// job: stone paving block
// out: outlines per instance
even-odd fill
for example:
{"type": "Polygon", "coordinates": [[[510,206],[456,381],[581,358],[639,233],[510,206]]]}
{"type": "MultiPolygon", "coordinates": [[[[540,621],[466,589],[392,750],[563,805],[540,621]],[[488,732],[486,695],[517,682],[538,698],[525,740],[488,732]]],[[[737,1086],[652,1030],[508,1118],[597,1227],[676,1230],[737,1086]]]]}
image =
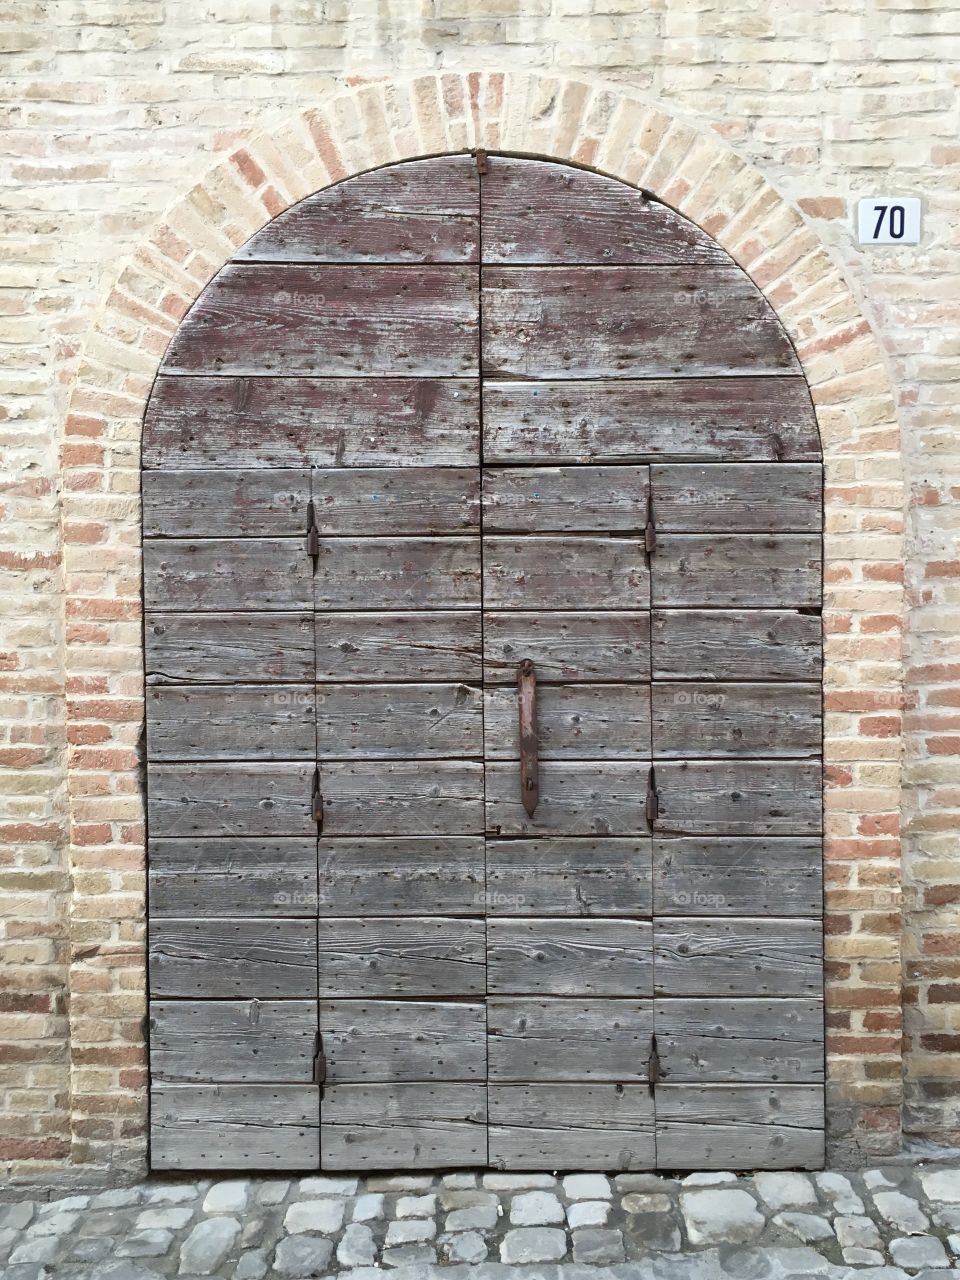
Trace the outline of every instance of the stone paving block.
{"type": "Polygon", "coordinates": [[[556,1195],[545,1191],[533,1191],[513,1196],[510,1207],[510,1223],[518,1225],[544,1225],[563,1222],[565,1218],[564,1209],[556,1195]]]}
{"type": "Polygon", "coordinates": [[[747,1191],[737,1188],[725,1187],[683,1192],[680,1201],[690,1243],[711,1245],[747,1243],[756,1240],[762,1232],[765,1222],[753,1198],[747,1191]]]}
{"type": "Polygon", "coordinates": [[[180,1255],[179,1273],[190,1275],[209,1275],[222,1265],[240,1234],[240,1224],[235,1218],[216,1216],[198,1223],[191,1231],[181,1246],[180,1255]]]}
{"type": "Polygon", "coordinates": [[[567,1248],[566,1231],[552,1227],[536,1227],[529,1226],[515,1228],[508,1231],[499,1247],[502,1262],[517,1264],[558,1261],[565,1256],[567,1248]]]}

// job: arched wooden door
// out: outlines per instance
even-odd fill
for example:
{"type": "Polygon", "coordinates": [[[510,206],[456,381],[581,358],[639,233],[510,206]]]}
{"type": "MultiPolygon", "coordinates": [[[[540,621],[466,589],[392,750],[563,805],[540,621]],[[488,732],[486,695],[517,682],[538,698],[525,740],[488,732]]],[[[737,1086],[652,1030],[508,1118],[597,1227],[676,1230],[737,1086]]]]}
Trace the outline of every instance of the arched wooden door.
{"type": "Polygon", "coordinates": [[[820,642],[822,476],[815,418],[795,353],[763,296],[710,238],[663,205],[614,180],[546,161],[458,155],[401,164],[360,176],[302,202],[256,235],[206,289],[172,342],[146,411],[144,457],[152,1158],[155,1168],[671,1168],[816,1166],[823,1151],[820,642]]]}

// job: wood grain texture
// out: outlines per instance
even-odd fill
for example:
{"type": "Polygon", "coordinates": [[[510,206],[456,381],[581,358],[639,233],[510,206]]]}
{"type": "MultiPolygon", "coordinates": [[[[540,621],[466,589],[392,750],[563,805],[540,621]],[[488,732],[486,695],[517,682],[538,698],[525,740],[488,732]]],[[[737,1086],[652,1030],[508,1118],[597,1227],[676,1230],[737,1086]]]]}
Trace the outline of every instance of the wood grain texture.
{"type": "Polygon", "coordinates": [[[819,608],[822,601],[822,541],[819,536],[795,534],[773,535],[729,534],[660,534],[651,567],[651,597],[653,606],[703,606],[765,608],[819,608]]]}
{"type": "Polygon", "coordinates": [[[504,840],[488,840],[486,847],[486,903],[488,916],[649,916],[651,909],[651,842],[647,837],[628,839],[606,838],[567,838],[504,840]]]}
{"type": "Polygon", "coordinates": [[[149,949],[150,992],[152,996],[239,999],[281,997],[317,998],[316,952],[317,925],[315,920],[204,919],[158,919],[151,922],[149,949]]]}
{"type": "Polygon", "coordinates": [[[815,463],[753,463],[654,464],[650,474],[654,517],[658,530],[665,532],[819,533],[822,527],[823,479],[821,466],[815,463]]]}
{"type": "Polygon", "coordinates": [[[601,609],[634,610],[649,607],[650,576],[645,561],[642,541],[636,538],[548,537],[530,535],[512,538],[490,535],[483,538],[483,606],[493,609],[536,609],[579,610],[601,609]]]}
{"type": "Polygon", "coordinates": [[[319,681],[383,681],[386,675],[392,680],[428,681],[433,680],[479,682],[482,676],[480,612],[470,611],[323,613],[316,614],[316,674],[319,681]]]}
{"type": "Polygon", "coordinates": [[[819,684],[695,682],[655,682],[652,687],[652,737],[654,757],[813,757],[822,753],[822,692],[819,684]]]}
{"type": "Polygon", "coordinates": [[[313,583],[315,608],[338,610],[363,609],[386,610],[400,609],[457,608],[480,603],[480,537],[414,538],[321,538],[319,546],[319,557],[313,583]]]}
{"type": "Polygon", "coordinates": [[[824,1160],[824,1124],[823,1087],[819,1085],[662,1085],[657,1086],[657,1165],[663,1169],[699,1170],[821,1168],[824,1160]]]}
{"type": "Polygon", "coordinates": [[[406,1081],[486,1081],[486,1017],[483,1003],[424,1002],[411,1000],[393,1001],[383,1000],[326,1000],[320,1003],[320,1025],[327,1062],[327,1087],[348,1083],[384,1083],[406,1081]]]}
{"type": "Polygon", "coordinates": [[[420,265],[415,271],[392,266],[254,264],[228,263],[206,287],[175,334],[162,364],[167,374],[376,376],[381,375],[418,375],[424,377],[451,377],[476,374],[478,349],[478,305],[474,267],[420,265]]]}
{"type": "Polygon", "coordinates": [[[150,1068],[153,1079],[232,1083],[312,1083],[318,1005],[312,1000],[171,1001],[154,999],[150,1006],[150,1068]]]}
{"type": "MultiPolygon", "coordinates": [[[[649,758],[651,745],[650,726],[650,688],[645,685],[567,685],[537,685],[537,722],[538,752],[540,759],[610,758],[614,759],[649,758]]],[[[486,759],[519,759],[517,693],[507,687],[486,689],[484,695],[484,739],[486,759]]]]}
{"type": "Polygon", "coordinates": [[[488,266],[481,268],[482,370],[486,376],[533,379],[646,377],[661,378],[795,373],[801,370],[793,347],[768,302],[744,273],[733,265],[681,267],[526,267],[488,266]]]}
{"type": "Polygon", "coordinates": [[[322,1105],[321,1159],[324,1170],[366,1170],[383,1169],[473,1167],[486,1164],[486,1087],[479,1083],[418,1083],[337,1085],[326,1089],[322,1105]]]}
{"type": "Polygon", "coordinates": [[[289,467],[309,465],[320,467],[470,466],[479,464],[479,386],[475,379],[284,377],[167,376],[161,373],[154,385],[144,418],[143,465],[146,469],[289,467]]]}
{"type": "Polygon", "coordinates": [[[638,533],[647,520],[648,468],[632,466],[581,466],[572,467],[484,467],[482,495],[484,532],[576,532],[595,533],[605,531],[638,533]]]}
{"type": "Polygon", "coordinates": [[[517,382],[485,379],[482,386],[484,453],[485,462],[544,464],[622,462],[664,459],[716,461],[814,461],[820,458],[819,434],[808,388],[802,376],[694,378],[695,369],[684,366],[680,377],[652,378],[647,368],[635,370],[646,375],[643,381],[627,379],[517,382]]]}
{"type": "Polygon", "coordinates": [[[489,1164],[496,1168],[514,1170],[570,1169],[607,1171],[614,1170],[649,1169],[655,1165],[654,1111],[650,1090],[644,1085],[584,1084],[565,1083],[561,1085],[493,1085],[488,1092],[489,1120],[489,1164]]]}
{"type": "Polygon", "coordinates": [[[488,992],[499,995],[606,996],[634,997],[652,995],[652,933],[650,923],[636,920],[572,919],[540,920],[518,919],[490,919],[487,924],[487,948],[488,992]]]}
{"type": "Polygon", "coordinates": [[[307,528],[307,507],[310,497],[310,475],[306,469],[279,469],[175,471],[145,471],[142,476],[143,537],[269,537],[302,536],[307,528]]]}
{"type": "Polygon", "coordinates": [[[666,834],[743,835],[813,835],[822,831],[822,769],[819,761],[751,761],[676,762],[667,760],[656,763],[656,782],[659,794],[659,815],[654,825],[657,832],[666,834]]]}
{"type": "Polygon", "coordinates": [[[387,761],[325,762],[321,770],[324,836],[437,835],[477,834],[483,831],[483,768],[477,761],[387,761]]]}
{"type": "Polygon", "coordinates": [[[203,614],[149,612],[145,620],[144,633],[147,684],[185,683],[233,683],[248,680],[254,672],[258,681],[291,683],[312,681],[314,677],[313,619],[310,613],[278,613],[266,614],[231,612],[203,614]]]}
{"type": "Polygon", "coordinates": [[[146,698],[146,735],[148,756],[152,760],[274,760],[313,759],[316,746],[316,700],[314,688],[306,685],[196,685],[185,688],[168,686],[149,689],[146,698]]]}
{"type": "Polygon", "coordinates": [[[532,818],[526,814],[520,799],[519,768],[515,762],[488,762],[486,768],[486,824],[488,833],[495,835],[578,835],[621,836],[647,833],[644,811],[647,777],[647,764],[616,761],[546,761],[540,768],[540,801],[532,818]]]}
{"type": "Polygon", "coordinates": [[[555,162],[497,155],[488,157],[488,170],[482,180],[482,251],[484,263],[531,264],[716,264],[730,261],[726,253],[706,233],[674,211],[618,180],[555,162]]]}
{"type": "Polygon", "coordinates": [[[315,193],[276,217],[242,246],[233,257],[237,261],[375,263],[379,262],[406,263],[476,262],[479,242],[479,176],[471,156],[451,155],[409,161],[364,173],[315,193]]]}
{"type": "Polygon", "coordinates": [[[487,1001],[489,1081],[524,1083],[609,1080],[619,1083],[646,1082],[653,1024],[652,1001],[543,998],[539,999],[490,996],[487,1001]]]}
{"type": "Polygon", "coordinates": [[[823,909],[822,890],[822,842],[819,836],[762,837],[729,837],[655,838],[653,845],[654,911],[660,915],[750,916],[780,915],[820,917],[823,909]]]}
{"type": "Polygon", "coordinates": [[[317,526],[322,535],[395,535],[460,533],[479,530],[480,506],[480,475],[477,468],[409,467],[387,468],[317,468],[312,473],[312,488],[317,526]]]}
{"type": "Polygon", "coordinates": [[[425,758],[476,756],[482,754],[483,708],[480,688],[463,684],[324,684],[316,691],[316,727],[317,753],[320,760],[348,759],[425,758]]]}
{"type": "Polygon", "coordinates": [[[480,836],[357,838],[331,838],[324,836],[319,842],[319,912],[320,916],[483,915],[485,906],[484,843],[480,836]]]}
{"type": "Polygon", "coordinates": [[[312,762],[300,764],[248,763],[214,764],[149,764],[148,769],[147,808],[152,836],[315,836],[317,826],[310,813],[314,766],[312,762]]]}
{"type": "Polygon", "coordinates": [[[654,919],[654,990],[657,995],[684,995],[710,997],[755,996],[783,997],[798,996],[821,998],[823,990],[823,947],[820,921],[773,919],[654,919]]]}
{"type": "Polygon", "coordinates": [[[319,1128],[320,1090],[314,1085],[160,1084],[151,1089],[151,1167],[156,1170],[195,1170],[199,1168],[252,1171],[307,1170],[319,1168],[319,1128]]]}
{"type": "Polygon", "coordinates": [[[219,839],[194,838],[150,839],[148,846],[149,911],[152,917],[283,916],[315,917],[317,886],[317,844],[315,835],[299,839],[250,838],[242,836],[219,839]]]}
{"type": "Polygon", "coordinates": [[[483,921],[439,918],[387,918],[367,917],[360,919],[325,919],[320,922],[318,942],[319,988],[321,997],[414,997],[435,998],[472,996],[486,992],[486,968],[483,921]]]}
{"type": "Polygon", "coordinates": [[[652,615],[652,649],[654,678],[669,678],[725,680],[747,679],[764,680],[818,680],[822,669],[822,625],[820,617],[791,611],[710,609],[706,610],[656,610],[652,615]]]}
{"type": "Polygon", "coordinates": [[[145,608],[156,611],[223,611],[235,609],[239,600],[250,610],[294,610],[311,605],[313,593],[310,558],[306,555],[302,538],[290,539],[247,538],[242,540],[214,539],[146,541],[143,550],[145,608]]]}
{"type": "Polygon", "coordinates": [[[824,1078],[824,1011],[820,999],[656,999],[654,1007],[655,1029],[662,1076],[669,1083],[695,1082],[766,1083],[817,1083],[824,1078]]]}
{"type": "Polygon", "coordinates": [[[598,681],[648,681],[650,671],[650,615],[643,612],[576,613],[572,612],[506,612],[484,611],[484,681],[515,685],[518,662],[529,657],[536,667],[538,684],[598,681]]]}

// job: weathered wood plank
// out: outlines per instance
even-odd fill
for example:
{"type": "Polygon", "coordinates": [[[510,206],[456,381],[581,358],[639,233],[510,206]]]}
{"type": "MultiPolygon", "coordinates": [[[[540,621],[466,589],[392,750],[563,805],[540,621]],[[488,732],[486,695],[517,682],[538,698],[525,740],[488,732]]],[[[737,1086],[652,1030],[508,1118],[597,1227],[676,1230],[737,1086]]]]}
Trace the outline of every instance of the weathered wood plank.
{"type": "Polygon", "coordinates": [[[146,696],[146,729],[148,757],[152,760],[289,760],[314,757],[316,742],[316,705],[314,688],[304,685],[223,685],[151,688],[146,696]]]}
{"type": "Polygon", "coordinates": [[[824,1075],[824,1014],[822,1001],[813,999],[736,1000],[684,999],[658,998],[654,1004],[654,1018],[661,1072],[667,1082],[796,1083],[822,1082],[824,1075]]]}
{"type": "Polygon", "coordinates": [[[733,265],[686,267],[520,267],[488,266],[481,268],[482,373],[493,377],[516,376],[529,379],[646,377],[669,378],[681,373],[689,377],[792,373],[800,370],[795,352],[774,311],[744,272],[733,265]]]}
{"type": "Polygon", "coordinates": [[[435,611],[420,613],[365,612],[358,614],[326,612],[316,614],[316,674],[319,681],[382,681],[387,673],[392,680],[428,681],[439,680],[480,682],[482,676],[480,612],[435,611]]]}
{"type": "Polygon", "coordinates": [[[486,1113],[486,1085],[460,1083],[401,1083],[375,1085],[337,1085],[325,1090],[322,1106],[321,1160],[324,1170],[421,1169],[485,1165],[487,1154],[486,1113]]]}
{"type": "Polygon", "coordinates": [[[313,594],[311,560],[306,554],[302,538],[281,539],[250,538],[241,540],[212,539],[192,540],[171,539],[144,542],[143,550],[145,607],[150,611],[220,611],[233,609],[240,600],[251,610],[292,610],[310,606],[313,594]]]}
{"type": "Polygon", "coordinates": [[[557,1085],[494,1085],[489,1088],[489,1163],[494,1167],[511,1170],[574,1169],[618,1170],[649,1169],[655,1165],[654,1109],[652,1096],[646,1085],[592,1084],[565,1084],[557,1085]]]}
{"type": "Polygon", "coordinates": [[[358,919],[324,919],[319,926],[318,953],[320,997],[416,997],[433,998],[471,996],[486,992],[485,930],[483,921],[433,917],[407,918],[364,918],[358,919]]]}
{"type": "Polygon", "coordinates": [[[152,996],[241,998],[298,997],[315,999],[317,994],[316,953],[317,921],[302,919],[269,920],[245,919],[158,919],[151,922],[149,952],[150,991],[152,996]]]}
{"type": "Polygon", "coordinates": [[[310,764],[235,763],[229,764],[151,764],[148,768],[147,807],[152,836],[297,836],[316,835],[316,824],[310,815],[314,765],[310,764]]]}
{"type": "Polygon", "coordinates": [[[307,1170],[319,1168],[319,1089],[314,1085],[162,1084],[151,1089],[151,1167],[155,1170],[191,1170],[211,1168],[248,1171],[307,1170]]]}
{"type": "Polygon", "coordinates": [[[812,532],[819,533],[822,527],[823,479],[821,466],[814,463],[752,463],[656,464],[650,470],[654,520],[660,532],[812,532]]]}
{"type": "Polygon", "coordinates": [[[656,763],[656,782],[659,793],[659,814],[654,826],[657,833],[674,834],[778,835],[815,834],[822,830],[822,769],[817,761],[749,761],[680,762],[666,761],[656,763]]]}
{"type": "Polygon", "coordinates": [[[483,829],[483,766],[477,761],[388,761],[326,762],[321,769],[324,835],[443,835],[480,833],[483,829]]]}
{"type": "Polygon", "coordinates": [[[654,678],[808,680],[820,678],[822,664],[821,618],[792,611],[717,610],[657,610],[652,615],[652,653],[654,678]]]}
{"type": "Polygon", "coordinates": [[[172,682],[221,683],[241,682],[255,673],[259,682],[305,682],[314,679],[313,616],[308,613],[237,613],[185,614],[152,612],[147,615],[144,628],[147,683],[160,684],[172,682]]]}
{"type": "Polygon", "coordinates": [[[653,849],[654,909],[658,915],[755,916],[767,915],[822,916],[822,843],[820,837],[730,837],[654,838],[653,849]]]}
{"type": "Polygon", "coordinates": [[[616,761],[584,762],[546,761],[540,767],[540,800],[532,818],[527,815],[520,800],[519,763],[488,762],[486,769],[486,825],[488,833],[495,835],[615,835],[645,834],[647,829],[644,813],[647,773],[646,764],[616,761]]]}
{"type": "Polygon", "coordinates": [[[569,610],[592,609],[645,609],[649,604],[650,578],[641,541],[635,538],[547,537],[529,535],[519,538],[492,536],[483,537],[483,605],[493,609],[550,609],[569,610]]]}
{"type": "Polygon", "coordinates": [[[238,1001],[151,1000],[149,1014],[151,1075],[156,1080],[250,1083],[312,1083],[318,1005],[312,1000],[263,1001],[253,999],[238,1001]]]}
{"type": "Polygon", "coordinates": [[[478,305],[474,267],[421,265],[414,271],[392,266],[253,264],[228,262],[206,287],[175,334],[164,358],[163,371],[168,374],[367,376],[412,374],[427,377],[451,377],[476,374],[478,351],[478,305]]]}
{"type": "Polygon", "coordinates": [[[348,1083],[379,1083],[409,1081],[486,1081],[486,1017],[484,1004],[373,1000],[333,1000],[320,1003],[320,1025],[327,1062],[327,1087],[348,1083]]]}
{"type": "MultiPolygon", "coordinates": [[[[646,685],[538,685],[536,703],[539,759],[602,758],[649,758],[651,745],[650,726],[650,688],[646,685]]],[[[486,759],[519,759],[517,691],[504,687],[486,689],[484,695],[484,739],[486,759]]]]}
{"type": "Polygon", "coordinates": [[[596,614],[564,612],[534,613],[484,611],[484,678],[486,683],[515,684],[518,663],[525,658],[531,659],[536,667],[538,684],[595,681],[648,681],[650,671],[650,615],[642,612],[609,612],[596,614]]]}
{"type": "Polygon", "coordinates": [[[478,468],[408,467],[386,468],[343,468],[315,469],[312,474],[312,488],[317,526],[322,535],[395,535],[460,533],[479,530],[480,510],[480,474],[478,468]]]}
{"type": "Polygon", "coordinates": [[[491,996],[487,1001],[489,1070],[491,1083],[515,1081],[523,1083],[608,1080],[620,1083],[647,1082],[653,1020],[652,1001],[512,998],[491,996]]]}
{"type": "Polygon", "coordinates": [[[178,469],[208,467],[379,467],[470,466],[479,464],[479,388],[476,379],[441,380],[356,377],[337,378],[205,376],[185,378],[160,375],[154,386],[144,419],[143,468],[178,469]]]}
{"type": "Polygon", "coordinates": [[[822,967],[823,951],[821,921],[788,919],[676,919],[654,918],[654,989],[657,995],[684,995],[708,997],[753,996],[787,997],[792,996],[822,997],[823,987],[822,967]]]}
{"type": "Polygon", "coordinates": [[[818,1085],[662,1085],[657,1086],[657,1162],[660,1169],[728,1169],[821,1168],[824,1160],[824,1132],[823,1087],[818,1085]]]}
{"type": "Polygon", "coordinates": [[[314,579],[315,604],[318,609],[390,609],[456,608],[480,603],[481,554],[479,537],[320,539],[317,567],[314,579]]]}
{"type": "Polygon", "coordinates": [[[553,162],[497,155],[488,157],[488,170],[482,181],[482,254],[484,263],[706,265],[730,262],[726,253],[706,233],[674,211],[618,180],[553,162]]]}
{"type": "Polygon", "coordinates": [[[471,156],[449,155],[411,161],[367,172],[315,193],[275,218],[235,253],[235,261],[376,263],[477,262],[479,238],[479,176],[471,156]]]}
{"type": "Polygon", "coordinates": [[[558,919],[554,920],[490,919],[487,924],[487,946],[488,992],[503,995],[604,996],[652,996],[652,931],[650,922],[631,920],[558,919]]]}
{"type": "Polygon", "coordinates": [[[319,843],[319,881],[318,908],[320,916],[458,915],[483,915],[485,906],[484,843],[480,836],[412,837],[336,839],[324,836],[319,843]]]}
{"type": "Polygon", "coordinates": [[[488,916],[641,916],[651,914],[651,843],[647,837],[628,839],[553,838],[544,840],[487,840],[486,903],[488,916]]]}
{"type": "Polygon", "coordinates": [[[151,916],[211,917],[222,916],[316,916],[317,881],[317,845],[315,836],[298,839],[252,839],[241,836],[222,839],[150,839],[148,848],[149,906],[151,916]]]}
{"type": "Polygon", "coordinates": [[[648,468],[632,466],[582,466],[573,467],[483,468],[483,526],[485,532],[574,532],[595,533],[605,531],[638,532],[647,520],[648,468]]]}
{"type": "Polygon", "coordinates": [[[483,711],[481,689],[463,684],[367,684],[326,684],[318,687],[316,695],[316,724],[317,754],[319,760],[451,757],[482,755],[483,711]]]}
{"type": "Polygon", "coordinates": [[[674,378],[630,380],[516,382],[485,380],[482,389],[485,462],[554,464],[640,461],[666,458],[721,461],[812,461],[820,459],[819,435],[808,388],[803,377],[747,377],[695,378],[685,365],[674,378]]]}
{"type": "Polygon", "coordinates": [[[651,598],[654,606],[705,606],[765,608],[819,608],[822,601],[822,543],[819,536],[795,534],[773,535],[730,534],[661,534],[651,564],[651,598]]]}
{"type": "Polygon", "coordinates": [[[652,737],[654,757],[695,756],[761,757],[816,756],[822,753],[822,692],[819,685],[808,684],[705,682],[657,682],[652,685],[652,737]]]}
{"type": "Polygon", "coordinates": [[[248,470],[144,471],[142,478],[143,532],[145,537],[269,537],[302,536],[307,528],[307,508],[310,498],[310,473],[305,469],[248,470]]]}

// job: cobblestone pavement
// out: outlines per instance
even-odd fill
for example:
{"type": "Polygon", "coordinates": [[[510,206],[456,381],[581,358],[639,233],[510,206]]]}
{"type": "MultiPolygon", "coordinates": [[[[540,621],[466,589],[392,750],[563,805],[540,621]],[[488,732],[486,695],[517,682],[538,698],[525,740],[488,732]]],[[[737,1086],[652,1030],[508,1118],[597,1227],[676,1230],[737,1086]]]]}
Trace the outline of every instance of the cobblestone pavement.
{"type": "Polygon", "coordinates": [[[347,1277],[362,1280],[391,1273],[394,1280],[641,1280],[777,1280],[781,1277],[874,1277],[879,1280],[960,1276],[960,1167],[933,1164],[842,1173],[693,1174],[677,1179],[648,1175],[451,1173],[446,1175],[349,1178],[154,1180],[135,1187],[0,1204],[0,1255],[5,1279],[157,1280],[161,1277],[347,1277]]]}

